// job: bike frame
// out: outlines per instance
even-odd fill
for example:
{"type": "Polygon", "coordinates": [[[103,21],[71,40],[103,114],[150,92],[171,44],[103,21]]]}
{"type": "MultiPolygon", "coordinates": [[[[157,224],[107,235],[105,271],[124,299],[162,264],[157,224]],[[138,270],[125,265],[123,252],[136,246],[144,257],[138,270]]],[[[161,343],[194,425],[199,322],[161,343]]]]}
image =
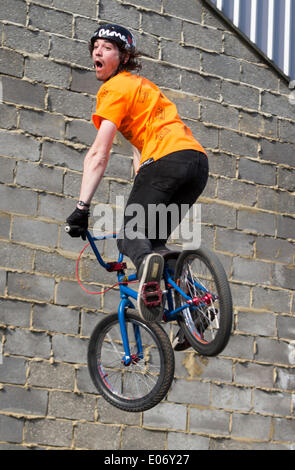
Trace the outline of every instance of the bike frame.
{"type": "MultiPolygon", "coordinates": [[[[129,365],[132,361],[129,345],[128,337],[125,320],[125,312],[127,308],[136,309],[131,299],[137,300],[138,294],[135,290],[128,287],[127,283],[137,280],[136,274],[132,274],[128,276],[118,270],[117,275],[119,284],[120,294],[120,303],[118,309],[118,317],[125,354],[122,359],[125,365],[129,365]]],[[[165,293],[167,300],[168,308],[164,308],[164,313],[163,320],[167,323],[177,319],[179,312],[187,308],[193,308],[191,303],[187,303],[176,309],[174,307],[174,303],[172,293],[173,288],[187,301],[192,301],[191,297],[184,293],[174,281],[171,276],[171,272],[167,265],[165,265],[164,270],[165,293]]],[[[105,262],[101,256],[94,241],[109,239],[109,238],[117,238],[117,234],[105,235],[93,237],[88,230],[86,234],[90,245],[100,265],[107,270],[112,266],[105,262]]],[[[137,345],[138,355],[142,358],[143,353],[140,334],[138,326],[134,325],[134,331],[137,345]]],[[[119,252],[118,263],[122,263],[123,259],[123,254],[119,252]]],[[[207,293],[203,286],[195,283],[197,287],[207,293]]]]}

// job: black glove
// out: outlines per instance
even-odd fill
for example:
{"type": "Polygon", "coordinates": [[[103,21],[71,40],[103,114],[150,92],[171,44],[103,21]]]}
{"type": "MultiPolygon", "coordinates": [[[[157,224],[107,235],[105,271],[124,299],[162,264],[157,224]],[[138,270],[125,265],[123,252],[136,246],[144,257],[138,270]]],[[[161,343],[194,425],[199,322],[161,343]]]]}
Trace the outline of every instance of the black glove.
{"type": "Polygon", "coordinates": [[[86,240],[86,232],[88,228],[88,224],[89,210],[82,210],[78,208],[76,208],[72,214],[66,219],[66,221],[69,227],[65,228],[71,237],[79,237],[81,236],[83,240],[86,240]]]}

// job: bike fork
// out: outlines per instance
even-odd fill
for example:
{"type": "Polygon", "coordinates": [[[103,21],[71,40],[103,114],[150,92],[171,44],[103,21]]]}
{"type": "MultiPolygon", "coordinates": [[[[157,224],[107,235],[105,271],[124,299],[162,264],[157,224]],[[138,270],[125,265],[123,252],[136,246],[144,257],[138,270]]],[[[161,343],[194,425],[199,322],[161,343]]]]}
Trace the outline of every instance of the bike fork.
{"type": "Polygon", "coordinates": [[[121,361],[127,366],[134,360],[138,360],[143,358],[143,354],[141,338],[139,327],[138,325],[133,325],[135,338],[137,347],[137,353],[136,358],[131,355],[128,336],[125,319],[125,312],[126,308],[132,306],[128,298],[123,298],[119,304],[118,315],[119,322],[124,351],[124,355],[121,361]]]}

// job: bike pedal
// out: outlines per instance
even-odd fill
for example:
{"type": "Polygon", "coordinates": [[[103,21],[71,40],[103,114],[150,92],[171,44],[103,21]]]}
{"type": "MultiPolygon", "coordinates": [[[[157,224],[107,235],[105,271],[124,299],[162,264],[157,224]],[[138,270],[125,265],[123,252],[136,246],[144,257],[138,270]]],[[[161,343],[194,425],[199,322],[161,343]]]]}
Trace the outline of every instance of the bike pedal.
{"type": "Polygon", "coordinates": [[[159,284],[157,281],[149,281],[151,282],[144,283],[142,289],[142,298],[146,307],[150,308],[159,306],[162,302],[162,298],[163,294],[159,284]]]}

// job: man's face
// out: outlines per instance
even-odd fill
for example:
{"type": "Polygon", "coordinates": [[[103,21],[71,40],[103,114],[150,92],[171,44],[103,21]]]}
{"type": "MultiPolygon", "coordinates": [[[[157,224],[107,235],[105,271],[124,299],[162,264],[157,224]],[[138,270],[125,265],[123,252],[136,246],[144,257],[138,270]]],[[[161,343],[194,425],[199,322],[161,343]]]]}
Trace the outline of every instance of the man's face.
{"type": "Polygon", "coordinates": [[[96,74],[96,78],[100,81],[105,81],[113,75],[116,71],[120,63],[119,49],[115,43],[104,39],[99,39],[95,41],[93,50],[92,55],[93,62],[95,67],[96,74]]]}

